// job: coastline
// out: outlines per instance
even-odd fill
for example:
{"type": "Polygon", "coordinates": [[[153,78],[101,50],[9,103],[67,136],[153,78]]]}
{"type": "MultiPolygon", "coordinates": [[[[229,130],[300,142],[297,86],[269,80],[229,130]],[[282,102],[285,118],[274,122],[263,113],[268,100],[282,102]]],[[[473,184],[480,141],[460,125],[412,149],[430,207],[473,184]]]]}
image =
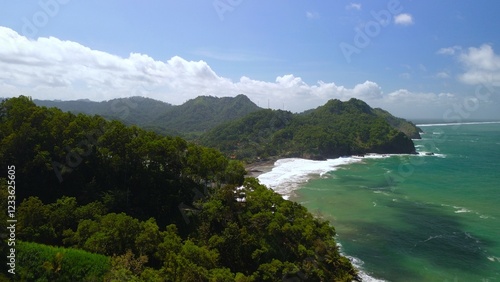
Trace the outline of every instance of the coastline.
{"type": "Polygon", "coordinates": [[[280,160],[276,158],[272,158],[272,159],[249,163],[244,166],[247,173],[245,177],[252,177],[257,178],[261,175],[270,172],[275,166],[276,161],[280,160]]]}
{"type": "MultiPolygon", "coordinates": [[[[337,170],[341,166],[360,162],[365,158],[385,158],[390,156],[386,155],[371,154],[364,157],[354,156],[323,160],[315,160],[300,158],[286,158],[272,159],[251,163],[244,166],[247,171],[246,177],[253,177],[258,178],[260,183],[280,194],[285,199],[294,201],[299,199],[293,197],[295,191],[299,189],[310,180],[322,176],[326,173],[337,170]]],[[[358,270],[358,274],[362,281],[379,282],[384,280],[373,277],[368,274],[363,267],[364,262],[360,259],[345,253],[341,250],[341,254],[350,260],[353,266],[358,270]]],[[[337,242],[341,249],[341,242],[337,242]]]]}

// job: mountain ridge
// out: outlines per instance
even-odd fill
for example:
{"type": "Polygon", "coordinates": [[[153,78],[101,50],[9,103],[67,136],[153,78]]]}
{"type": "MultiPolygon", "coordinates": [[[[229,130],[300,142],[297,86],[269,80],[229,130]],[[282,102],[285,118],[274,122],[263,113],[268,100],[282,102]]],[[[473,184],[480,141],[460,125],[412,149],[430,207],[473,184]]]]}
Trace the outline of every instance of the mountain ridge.
{"type": "Polygon", "coordinates": [[[410,128],[416,126],[388,114],[382,115],[380,111],[372,108],[363,101],[353,98],[345,102],[334,99],[315,109],[299,114],[278,110],[261,110],[238,120],[223,124],[211,130],[201,138],[201,144],[216,148],[235,158],[250,160],[269,157],[298,157],[314,159],[334,158],[346,155],[352,155],[370,153],[415,153],[415,148],[410,136],[389,123],[388,118],[393,119],[410,128]]]}
{"type": "Polygon", "coordinates": [[[174,105],[154,99],[144,97],[136,96],[125,98],[120,98],[99,102],[92,101],[85,99],[67,101],[53,100],[33,100],[37,106],[54,107],[77,114],[80,113],[94,115],[98,115],[111,120],[115,119],[123,122],[128,125],[136,125],[156,132],[165,135],[174,135],[187,137],[191,134],[208,130],[218,125],[231,119],[237,119],[251,112],[256,111],[261,109],[246,96],[242,94],[232,97],[227,97],[201,96],[191,99],[180,105],[174,105]]]}
{"type": "Polygon", "coordinates": [[[265,109],[259,107],[243,94],[232,97],[199,96],[177,106],[148,98],[140,97],[121,98],[102,102],[94,102],[86,100],[70,101],[51,101],[35,100],[34,102],[42,106],[55,106],[67,111],[103,116],[108,119],[115,119],[166,135],[180,136],[223,151],[226,155],[241,159],[251,160],[260,157],[274,156],[289,157],[322,158],[365,153],[410,153],[416,151],[410,139],[419,139],[421,130],[412,123],[396,117],[381,108],[372,108],[364,101],[354,98],[344,102],[337,99],[331,99],[321,106],[301,113],[292,113],[288,111],[265,109]],[[401,131],[405,136],[397,135],[401,131]]]}

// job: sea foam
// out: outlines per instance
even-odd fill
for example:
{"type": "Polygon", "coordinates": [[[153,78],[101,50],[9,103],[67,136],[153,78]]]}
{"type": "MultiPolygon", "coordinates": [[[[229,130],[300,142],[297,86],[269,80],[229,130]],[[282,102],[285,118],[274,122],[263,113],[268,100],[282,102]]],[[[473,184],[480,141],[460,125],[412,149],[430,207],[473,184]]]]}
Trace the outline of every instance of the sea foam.
{"type": "Polygon", "coordinates": [[[310,160],[297,158],[291,158],[281,159],[275,162],[274,167],[271,171],[260,175],[258,178],[261,184],[265,185],[281,195],[286,199],[290,197],[294,191],[298,189],[311,178],[316,177],[320,177],[329,172],[336,170],[339,166],[362,161],[362,158],[348,157],[332,159],[321,161],[310,160]]]}
{"type": "MultiPolygon", "coordinates": [[[[292,195],[294,191],[298,189],[311,178],[320,177],[327,173],[338,169],[339,166],[353,163],[360,162],[365,158],[385,158],[390,156],[386,155],[369,154],[362,157],[346,157],[334,159],[330,159],[323,161],[318,161],[296,158],[281,159],[275,162],[274,167],[271,171],[258,176],[260,183],[265,185],[281,195],[284,199],[288,199],[292,195]]],[[[364,262],[357,258],[351,256],[347,256],[351,261],[354,267],[359,270],[359,275],[362,281],[375,282],[385,281],[373,277],[363,270],[363,266],[364,262]]],[[[339,242],[340,251],[343,255],[341,247],[339,242]]]]}
{"type": "Polygon", "coordinates": [[[420,127],[435,126],[454,126],[465,125],[469,125],[488,124],[495,124],[500,123],[500,121],[489,121],[485,122],[469,122],[451,123],[444,123],[426,124],[417,124],[416,126],[420,127]]]}

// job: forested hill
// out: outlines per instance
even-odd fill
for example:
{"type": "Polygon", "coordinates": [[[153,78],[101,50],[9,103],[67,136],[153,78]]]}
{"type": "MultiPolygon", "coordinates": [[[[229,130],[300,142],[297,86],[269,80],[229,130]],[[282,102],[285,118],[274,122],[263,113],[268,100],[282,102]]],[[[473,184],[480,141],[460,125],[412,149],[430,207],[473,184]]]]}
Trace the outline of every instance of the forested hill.
{"type": "Polygon", "coordinates": [[[89,100],[61,101],[33,100],[38,106],[56,107],[64,111],[94,115],[96,114],[111,120],[115,119],[123,122],[129,125],[136,125],[142,128],[154,130],[155,132],[166,135],[188,136],[190,134],[199,134],[225,122],[243,117],[250,113],[261,109],[245,96],[241,94],[235,97],[225,97],[221,98],[209,96],[200,96],[194,99],[188,101],[181,105],[177,106],[148,98],[136,97],[124,98],[101,102],[94,102],[89,100]]]}
{"type": "Polygon", "coordinates": [[[203,132],[213,128],[217,125],[243,117],[251,113],[261,109],[250,100],[247,96],[241,94],[235,97],[223,97],[221,98],[209,96],[200,96],[174,108],[158,118],[155,122],[157,125],[184,133],[193,132],[203,132]]]}
{"type": "Polygon", "coordinates": [[[415,153],[415,147],[410,137],[418,137],[418,129],[412,124],[396,118],[384,111],[373,109],[364,102],[354,98],[346,102],[331,100],[324,105],[301,114],[293,114],[289,112],[277,110],[262,110],[251,114],[241,119],[224,124],[215,128],[203,136],[201,140],[202,144],[219,149],[235,158],[252,160],[259,157],[275,156],[280,157],[300,157],[321,159],[349,155],[369,153],[415,153]],[[408,136],[399,129],[402,127],[407,128],[407,134],[417,131],[417,136],[408,136]]]}
{"type": "Polygon", "coordinates": [[[388,112],[384,110],[379,108],[374,108],[373,112],[378,115],[385,118],[388,123],[395,128],[404,133],[409,137],[412,139],[421,139],[420,133],[424,132],[423,131],[413,123],[401,118],[398,118],[394,116],[388,112]]]}
{"type": "Polygon", "coordinates": [[[170,104],[149,98],[135,96],[133,97],[116,99],[100,102],[91,101],[86,99],[69,101],[51,100],[34,100],[34,103],[39,106],[51,107],[55,107],[67,112],[71,112],[75,114],[81,113],[89,115],[99,115],[110,120],[118,120],[130,125],[136,125],[158,131],[165,131],[165,133],[176,133],[163,128],[153,126],[154,122],[161,116],[176,107],[170,104]]]}
{"type": "Polygon", "coordinates": [[[77,115],[56,109],[36,106],[30,98],[21,96],[0,102],[0,166],[5,170],[0,177],[0,220],[4,224],[10,219],[16,219],[15,240],[8,236],[0,236],[0,253],[5,254],[15,248],[16,274],[8,277],[7,263],[0,264],[0,281],[293,281],[306,277],[308,281],[354,281],[358,275],[349,260],[341,255],[334,238],[335,231],[328,222],[317,219],[301,205],[284,199],[278,194],[259,184],[255,178],[244,178],[245,171],[240,161],[230,160],[217,150],[200,146],[177,137],[164,136],[116,121],[108,121],[98,116],[77,115]],[[7,207],[15,200],[15,211],[7,207]]]}

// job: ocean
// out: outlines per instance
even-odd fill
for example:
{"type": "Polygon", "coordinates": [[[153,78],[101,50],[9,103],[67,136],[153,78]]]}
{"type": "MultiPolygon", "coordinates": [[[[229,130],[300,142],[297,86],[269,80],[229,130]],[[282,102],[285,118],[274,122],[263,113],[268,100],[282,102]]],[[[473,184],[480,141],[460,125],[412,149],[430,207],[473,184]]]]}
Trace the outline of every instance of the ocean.
{"type": "Polygon", "coordinates": [[[367,155],[363,157],[348,157],[324,161],[316,161],[300,159],[282,159],[277,161],[272,171],[259,175],[259,180],[285,197],[302,204],[318,217],[331,221],[337,232],[337,240],[344,255],[348,256],[359,270],[364,281],[500,281],[500,123],[465,123],[450,125],[443,124],[420,125],[425,132],[420,140],[414,140],[419,155],[367,155]]]}

